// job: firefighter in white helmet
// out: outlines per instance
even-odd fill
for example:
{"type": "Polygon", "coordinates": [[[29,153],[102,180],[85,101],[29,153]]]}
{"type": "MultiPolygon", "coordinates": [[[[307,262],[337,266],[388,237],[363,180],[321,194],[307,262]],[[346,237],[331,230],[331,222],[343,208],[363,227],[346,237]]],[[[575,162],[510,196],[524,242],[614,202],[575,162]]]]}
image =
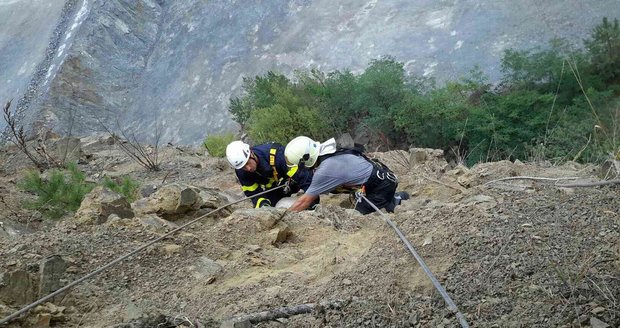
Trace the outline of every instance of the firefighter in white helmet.
{"type": "MultiPolygon", "coordinates": [[[[389,212],[393,212],[395,207],[400,204],[401,200],[409,199],[409,194],[405,192],[395,192],[399,182],[393,172],[386,166],[378,160],[372,160],[365,156],[360,148],[338,148],[333,138],[323,143],[317,142],[305,136],[300,136],[290,141],[285,148],[285,155],[287,163],[290,167],[303,166],[307,168],[314,168],[312,182],[305,192],[288,210],[295,211],[304,210],[318,198],[321,193],[343,193],[362,194],[378,208],[384,208],[389,212]]],[[[366,201],[357,197],[355,208],[364,215],[375,211],[366,201]]]]}
{"type": "Polygon", "coordinates": [[[251,199],[256,208],[267,206],[275,206],[277,202],[281,199],[297,192],[301,189],[306,190],[310,184],[312,177],[312,171],[305,169],[301,169],[297,166],[287,166],[284,155],[284,148],[281,144],[275,143],[268,143],[251,147],[246,143],[242,141],[233,141],[226,147],[226,157],[230,165],[234,169],[243,191],[246,196],[250,197],[258,193],[271,189],[284,183],[290,185],[286,188],[279,189],[251,199]]]}

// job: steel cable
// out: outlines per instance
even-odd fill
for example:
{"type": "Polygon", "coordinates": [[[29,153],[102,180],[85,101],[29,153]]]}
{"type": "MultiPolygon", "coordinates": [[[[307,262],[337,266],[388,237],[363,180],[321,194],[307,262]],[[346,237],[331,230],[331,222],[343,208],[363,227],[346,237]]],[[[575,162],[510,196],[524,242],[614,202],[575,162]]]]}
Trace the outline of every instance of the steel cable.
{"type": "Polygon", "coordinates": [[[365,196],[360,194],[359,196],[364,200],[379,213],[380,213],[382,217],[396,232],[401,240],[405,245],[421,266],[434,285],[448,305],[449,309],[455,314],[459,322],[463,328],[470,328],[463,314],[458,309],[454,302],[443,287],[435,277],[430,269],[419,254],[415,250],[408,240],[396,225],[381,211],[370,201],[365,196]]]}
{"type": "Polygon", "coordinates": [[[114,265],[152,245],[173,234],[189,226],[210,215],[227,207],[255,197],[286,187],[286,185],[281,185],[254,195],[240,199],[219,207],[197,218],[142,246],[114,260],[77,280],[34,302],[24,307],[18,311],[1,320],[0,325],[3,325],[14,319],[22,314],[69,289],[82,282],[90,278],[114,265]]]}

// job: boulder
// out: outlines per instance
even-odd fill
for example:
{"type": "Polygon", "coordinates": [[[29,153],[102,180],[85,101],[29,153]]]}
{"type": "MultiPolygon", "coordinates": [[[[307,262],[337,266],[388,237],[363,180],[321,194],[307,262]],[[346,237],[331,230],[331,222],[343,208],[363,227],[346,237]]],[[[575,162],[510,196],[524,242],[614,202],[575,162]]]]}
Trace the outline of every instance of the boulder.
{"type": "Polygon", "coordinates": [[[32,312],[37,315],[36,320],[34,324],[35,327],[44,327],[55,326],[66,321],[65,311],[67,308],[63,306],[58,306],[50,302],[48,302],[34,308],[32,312]]]}
{"type": "Polygon", "coordinates": [[[48,313],[41,313],[37,315],[36,321],[33,326],[37,328],[45,328],[50,327],[52,315],[48,313]]]}
{"type": "MultiPolygon", "coordinates": [[[[238,247],[242,245],[257,245],[264,248],[279,244],[288,240],[292,234],[291,230],[288,226],[282,219],[285,211],[281,209],[263,207],[259,209],[245,209],[237,210],[223,220],[222,232],[227,234],[238,247]]],[[[302,211],[302,213],[307,212],[311,211],[302,211]]],[[[302,215],[300,213],[294,215],[302,215]]]]}
{"type": "Polygon", "coordinates": [[[336,142],[339,147],[350,148],[354,147],[354,141],[352,137],[349,133],[344,133],[337,138],[336,142]]]}
{"type": "Polygon", "coordinates": [[[75,220],[80,224],[100,224],[105,223],[110,215],[114,214],[121,218],[130,218],[135,217],[130,205],[124,196],[109,189],[102,186],[97,186],[90,193],[86,195],[74,217],[75,220]]]}
{"type": "Polygon", "coordinates": [[[468,171],[461,175],[457,179],[458,183],[464,187],[468,188],[483,184],[490,181],[502,178],[518,176],[522,174],[523,168],[523,164],[513,163],[504,159],[503,161],[495,162],[481,163],[476,165],[468,171]]]}
{"type": "Polygon", "coordinates": [[[157,233],[166,233],[171,230],[175,229],[179,226],[173,222],[165,220],[161,218],[154,214],[144,214],[144,215],[137,217],[138,222],[148,229],[157,233]]]}
{"type": "Polygon", "coordinates": [[[226,222],[231,225],[238,225],[240,222],[244,225],[249,225],[253,224],[255,231],[268,231],[275,227],[285,210],[264,207],[259,209],[246,209],[236,210],[231,216],[226,219],[226,222]]]}
{"type": "Polygon", "coordinates": [[[276,203],[275,208],[282,208],[286,209],[292,206],[296,201],[298,197],[285,197],[281,199],[276,203]]]}
{"type": "Polygon", "coordinates": [[[40,266],[40,272],[39,295],[43,296],[51,293],[57,290],[63,286],[60,281],[64,274],[67,268],[67,264],[61,256],[57,255],[53,255],[43,260],[40,266]]]}
{"type": "Polygon", "coordinates": [[[214,209],[219,207],[223,205],[228,202],[228,198],[220,193],[217,189],[203,188],[200,191],[199,195],[201,199],[202,203],[200,208],[207,209],[214,209]]]}
{"type": "Polygon", "coordinates": [[[188,268],[192,275],[198,280],[204,280],[220,275],[223,271],[223,267],[211,259],[203,256],[198,259],[195,263],[188,268]]]}
{"type": "Polygon", "coordinates": [[[82,149],[86,151],[94,149],[97,150],[101,148],[108,148],[115,143],[115,139],[110,134],[106,133],[104,134],[96,134],[84,137],[80,139],[82,149]]]}
{"type": "Polygon", "coordinates": [[[421,170],[421,168],[428,172],[438,172],[443,173],[451,169],[452,167],[447,161],[444,155],[444,151],[440,149],[420,148],[409,148],[409,165],[408,170],[415,172],[421,170]]]}
{"type": "Polygon", "coordinates": [[[68,163],[72,162],[76,162],[85,155],[83,151],[82,151],[80,139],[75,137],[64,137],[66,138],[47,140],[45,143],[47,147],[47,153],[54,159],[61,162],[68,163]]]}
{"type": "Polygon", "coordinates": [[[24,270],[15,270],[0,274],[0,301],[6,304],[13,305],[24,305],[32,302],[36,299],[38,282],[35,276],[24,270]]]}
{"type": "Polygon", "coordinates": [[[138,216],[142,216],[146,214],[156,214],[167,220],[174,220],[179,218],[180,216],[189,212],[198,210],[204,203],[202,196],[200,195],[201,191],[199,188],[179,183],[172,183],[174,184],[164,185],[148,197],[138,200],[132,204],[132,208],[138,216]]]}
{"type": "Polygon", "coordinates": [[[280,224],[277,228],[273,229],[269,232],[267,236],[268,238],[267,242],[272,245],[277,245],[286,242],[292,235],[292,233],[288,225],[284,224],[280,224]]]}
{"type": "Polygon", "coordinates": [[[411,167],[412,168],[417,165],[423,164],[427,162],[437,162],[435,161],[445,162],[443,150],[438,149],[424,148],[410,148],[409,152],[410,154],[410,159],[409,159],[411,167]]]}

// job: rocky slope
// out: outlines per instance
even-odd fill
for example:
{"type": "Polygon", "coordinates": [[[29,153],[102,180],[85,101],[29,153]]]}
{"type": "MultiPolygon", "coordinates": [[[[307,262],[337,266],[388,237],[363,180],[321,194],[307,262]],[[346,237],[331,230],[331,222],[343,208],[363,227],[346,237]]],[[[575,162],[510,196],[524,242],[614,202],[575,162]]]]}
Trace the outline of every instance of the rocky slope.
{"type": "MultiPolygon", "coordinates": [[[[169,318],[185,318],[208,327],[219,327],[226,319],[242,314],[307,303],[342,300],[340,309],[319,309],[307,314],[260,324],[261,327],[458,327],[458,323],[421,269],[390,227],[377,215],[362,216],[353,211],[345,196],[324,196],[319,210],[281,216],[281,209],[251,209],[248,201],[205,219],[153,245],[37,309],[8,327],[34,326],[87,327],[151,327],[170,322],[169,318]]],[[[375,154],[399,174],[400,188],[414,195],[390,216],[428,264],[473,327],[614,327],[620,324],[620,203],[617,186],[565,189],[554,185],[566,181],[524,180],[492,181],[511,176],[594,179],[598,168],[571,163],[560,166],[544,164],[503,162],[480,164],[470,169],[447,164],[439,151],[416,149],[375,154]]],[[[90,194],[80,210],[55,222],[22,208],[19,202],[30,197],[15,187],[29,163],[14,148],[5,148],[0,156],[0,222],[0,318],[7,315],[40,296],[78,278],[218,206],[241,197],[232,172],[222,160],[206,156],[197,149],[169,146],[159,149],[163,171],[149,173],[128,159],[110,139],[92,137],[83,139],[74,153],[90,180],[128,175],[142,182],[142,198],[124,206],[115,196],[99,191],[90,194]]]]}

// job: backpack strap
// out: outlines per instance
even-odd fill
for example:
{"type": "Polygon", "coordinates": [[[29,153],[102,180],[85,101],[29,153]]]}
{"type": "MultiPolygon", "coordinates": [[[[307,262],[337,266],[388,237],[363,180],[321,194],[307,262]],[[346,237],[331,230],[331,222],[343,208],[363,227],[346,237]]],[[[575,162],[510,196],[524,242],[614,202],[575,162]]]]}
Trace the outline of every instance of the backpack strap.
{"type": "Polygon", "coordinates": [[[273,177],[276,182],[279,181],[278,177],[278,173],[275,166],[276,164],[276,155],[277,149],[275,148],[271,148],[269,152],[269,164],[271,167],[273,171],[273,177]]]}

